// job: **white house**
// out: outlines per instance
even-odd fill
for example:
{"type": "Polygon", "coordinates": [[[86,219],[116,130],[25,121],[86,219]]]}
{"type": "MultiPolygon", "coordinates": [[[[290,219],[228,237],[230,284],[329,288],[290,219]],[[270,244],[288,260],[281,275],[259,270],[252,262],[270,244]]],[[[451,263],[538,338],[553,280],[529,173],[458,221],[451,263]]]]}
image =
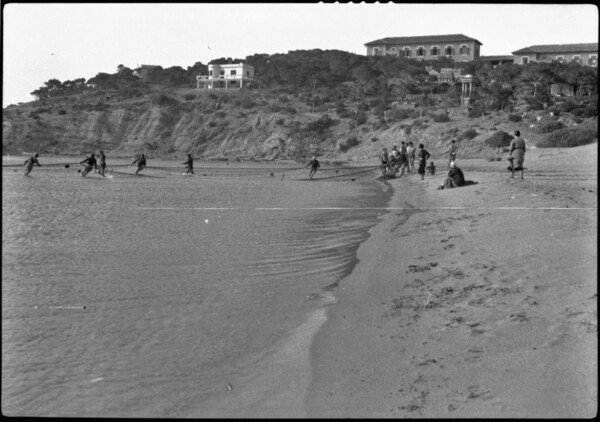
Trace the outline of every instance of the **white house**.
{"type": "Polygon", "coordinates": [[[249,83],[254,77],[254,67],[244,63],[231,63],[227,64],[208,64],[208,75],[197,75],[197,89],[215,89],[222,88],[226,89],[233,88],[242,88],[244,85],[249,83]]]}

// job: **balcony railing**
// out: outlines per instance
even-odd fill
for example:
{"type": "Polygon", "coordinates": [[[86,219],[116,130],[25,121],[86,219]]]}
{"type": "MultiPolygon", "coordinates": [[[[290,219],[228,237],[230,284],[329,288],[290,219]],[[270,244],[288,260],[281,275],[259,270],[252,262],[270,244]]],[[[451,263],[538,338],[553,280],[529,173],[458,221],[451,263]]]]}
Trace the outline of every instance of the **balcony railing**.
{"type": "Polygon", "coordinates": [[[250,76],[238,75],[215,75],[211,76],[207,75],[197,75],[197,80],[227,80],[238,79],[236,80],[243,79],[252,79],[252,77],[250,76]]]}

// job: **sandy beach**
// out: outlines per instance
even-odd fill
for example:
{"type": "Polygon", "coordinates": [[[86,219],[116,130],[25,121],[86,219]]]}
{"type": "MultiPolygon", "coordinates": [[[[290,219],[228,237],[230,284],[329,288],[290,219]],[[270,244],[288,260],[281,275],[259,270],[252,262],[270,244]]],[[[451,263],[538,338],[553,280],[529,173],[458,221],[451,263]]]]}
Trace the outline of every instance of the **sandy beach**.
{"type": "Polygon", "coordinates": [[[358,265],[335,289],[336,303],[327,306],[327,319],[312,343],[310,354],[313,377],[309,387],[306,408],[306,417],[401,418],[593,418],[597,412],[598,382],[597,299],[597,144],[569,149],[529,149],[526,158],[524,179],[507,171],[507,161],[493,162],[481,159],[457,160],[467,179],[477,181],[477,185],[438,191],[448,171],[439,164],[437,174],[422,181],[417,174],[387,181],[394,191],[389,210],[371,231],[371,237],[358,248],[358,265]]]}

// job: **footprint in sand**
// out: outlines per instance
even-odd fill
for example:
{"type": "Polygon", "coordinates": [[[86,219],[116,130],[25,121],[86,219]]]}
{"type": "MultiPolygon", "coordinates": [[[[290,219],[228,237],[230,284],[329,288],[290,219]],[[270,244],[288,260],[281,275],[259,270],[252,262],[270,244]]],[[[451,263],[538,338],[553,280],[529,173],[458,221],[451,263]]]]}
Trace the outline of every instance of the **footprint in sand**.
{"type": "Polygon", "coordinates": [[[484,388],[478,385],[472,385],[467,388],[468,392],[467,398],[470,399],[480,398],[483,399],[489,399],[493,398],[489,389],[484,388]]]}
{"type": "Polygon", "coordinates": [[[530,318],[529,318],[525,312],[518,312],[520,313],[510,315],[509,318],[513,321],[522,322],[529,321],[530,318]]]}
{"type": "Polygon", "coordinates": [[[484,353],[485,353],[483,348],[481,347],[475,347],[468,350],[467,351],[467,355],[465,359],[466,362],[468,362],[472,363],[480,361],[483,357],[484,353]]]}

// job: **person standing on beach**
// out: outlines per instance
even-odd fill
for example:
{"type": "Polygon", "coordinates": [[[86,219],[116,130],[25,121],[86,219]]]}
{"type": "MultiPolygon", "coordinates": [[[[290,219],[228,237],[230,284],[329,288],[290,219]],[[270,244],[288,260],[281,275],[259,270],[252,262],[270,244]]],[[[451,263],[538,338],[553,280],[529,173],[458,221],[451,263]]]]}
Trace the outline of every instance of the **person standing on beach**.
{"type": "Polygon", "coordinates": [[[146,160],[145,155],[143,152],[140,157],[135,159],[132,163],[131,165],[133,165],[137,163],[138,167],[137,171],[136,171],[135,175],[139,175],[139,172],[145,168],[146,166],[146,160]]]}
{"type": "Polygon", "coordinates": [[[381,168],[382,174],[387,177],[387,168],[389,160],[389,156],[387,150],[387,148],[383,148],[382,152],[380,156],[381,168]]]}
{"type": "Polygon", "coordinates": [[[418,151],[419,165],[418,172],[421,176],[421,180],[424,180],[425,174],[426,162],[430,155],[427,150],[424,149],[424,144],[420,143],[422,144],[419,144],[419,153],[418,151]]]}
{"type": "Polygon", "coordinates": [[[84,167],[82,171],[81,172],[82,177],[86,177],[86,176],[92,169],[96,169],[97,167],[97,162],[95,158],[95,154],[93,152],[90,157],[87,158],[80,162],[84,167]]]}
{"type": "Polygon", "coordinates": [[[524,158],[526,149],[526,145],[524,140],[520,136],[520,131],[516,130],[514,133],[515,138],[511,142],[509,148],[509,155],[508,159],[511,163],[511,165],[508,169],[511,171],[523,170],[524,158]]]}
{"type": "Polygon", "coordinates": [[[415,148],[412,141],[409,141],[408,144],[407,149],[407,153],[409,162],[409,166],[408,167],[409,173],[415,173],[415,168],[414,164],[415,158],[415,148]]]}
{"type": "Polygon", "coordinates": [[[39,155],[36,151],[36,153],[25,161],[24,166],[26,166],[26,169],[24,174],[25,176],[29,176],[29,175],[32,170],[34,165],[37,165],[38,167],[42,167],[37,158],[39,155]]]}
{"type": "Polygon", "coordinates": [[[194,174],[193,167],[193,159],[191,153],[188,153],[187,156],[187,160],[183,163],[181,164],[186,165],[187,170],[185,174],[194,174]]]}
{"type": "Polygon", "coordinates": [[[98,170],[98,173],[103,177],[105,177],[106,162],[106,158],[104,153],[103,150],[100,150],[100,170],[98,170]]]}
{"type": "Polygon", "coordinates": [[[313,156],[311,160],[306,166],[305,168],[311,167],[311,169],[309,173],[309,178],[312,179],[313,179],[314,174],[317,172],[320,167],[320,164],[316,157],[317,156],[313,156]]]}
{"type": "Polygon", "coordinates": [[[400,171],[400,175],[397,177],[401,177],[404,173],[405,171],[409,171],[409,160],[407,152],[407,148],[404,141],[402,141],[398,160],[398,167],[400,171]]]}

